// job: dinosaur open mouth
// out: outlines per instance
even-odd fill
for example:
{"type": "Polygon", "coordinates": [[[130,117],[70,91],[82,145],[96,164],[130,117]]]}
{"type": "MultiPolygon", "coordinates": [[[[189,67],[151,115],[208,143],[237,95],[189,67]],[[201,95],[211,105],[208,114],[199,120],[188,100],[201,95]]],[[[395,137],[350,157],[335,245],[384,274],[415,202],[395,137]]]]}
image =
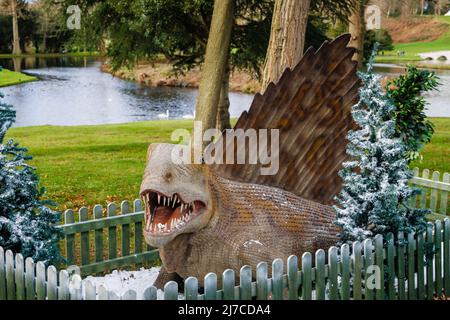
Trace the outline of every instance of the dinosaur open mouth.
{"type": "Polygon", "coordinates": [[[182,229],[186,224],[200,215],[202,211],[206,206],[202,201],[185,202],[177,193],[170,196],[165,195],[159,192],[151,190],[147,190],[140,193],[145,207],[145,232],[155,235],[160,235],[169,234],[182,229]]]}

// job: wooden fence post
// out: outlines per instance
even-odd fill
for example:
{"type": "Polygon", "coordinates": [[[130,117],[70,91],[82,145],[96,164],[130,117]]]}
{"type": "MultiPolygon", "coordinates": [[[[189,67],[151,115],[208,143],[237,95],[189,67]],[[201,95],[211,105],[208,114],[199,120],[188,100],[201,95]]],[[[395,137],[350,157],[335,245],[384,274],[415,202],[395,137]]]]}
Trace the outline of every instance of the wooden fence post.
{"type": "MultiPolygon", "coordinates": [[[[95,261],[98,262],[103,261],[103,228],[99,228],[94,231],[95,254],[95,261]]],[[[93,215],[95,220],[102,219],[103,215],[103,210],[102,206],[98,204],[94,206],[93,211],[93,215]]]]}
{"type": "Polygon", "coordinates": [[[57,271],[55,267],[50,265],[47,269],[47,299],[50,300],[57,300],[57,271]]]}
{"type": "Polygon", "coordinates": [[[283,298],[283,273],[284,265],[283,260],[278,258],[279,259],[275,259],[272,263],[272,299],[275,300],[282,300],[283,298]]]}
{"type": "Polygon", "coordinates": [[[223,301],[224,300],[235,300],[234,288],[235,286],[235,275],[234,270],[230,269],[228,269],[223,272],[222,277],[223,301]]]}
{"type": "Polygon", "coordinates": [[[198,282],[197,278],[193,277],[188,277],[185,281],[185,289],[184,287],[185,299],[188,300],[198,300],[198,282]]]}
{"type": "Polygon", "coordinates": [[[302,299],[305,300],[311,300],[312,298],[312,258],[311,253],[307,252],[305,252],[302,256],[302,299]]]}
{"type": "Polygon", "coordinates": [[[326,295],[325,294],[326,283],[325,270],[325,261],[326,257],[325,252],[323,249],[318,249],[315,254],[316,274],[315,280],[316,288],[316,299],[319,300],[325,300],[326,295]]]}
{"type": "Polygon", "coordinates": [[[46,298],[46,268],[43,262],[39,260],[36,264],[36,296],[38,300],[45,300],[46,298]]]}
{"type": "Polygon", "coordinates": [[[394,236],[392,233],[388,233],[386,237],[386,251],[387,255],[386,259],[387,263],[387,273],[388,277],[387,282],[387,295],[389,300],[394,300],[396,299],[395,276],[396,278],[395,267],[395,249],[394,236]]]}
{"type": "Polygon", "coordinates": [[[30,257],[29,257],[25,259],[25,277],[26,299],[28,300],[35,300],[36,298],[35,283],[35,264],[32,258],[30,257]]]}
{"type": "Polygon", "coordinates": [[[362,252],[362,247],[361,242],[357,241],[353,243],[352,257],[353,261],[353,278],[354,276],[353,285],[353,298],[356,300],[361,300],[362,298],[362,271],[363,267],[362,252]]]}
{"type": "Polygon", "coordinates": [[[24,259],[22,255],[23,254],[17,253],[15,256],[15,275],[16,295],[16,299],[19,300],[24,300],[25,298],[25,280],[24,263],[24,259]]]}
{"type": "Polygon", "coordinates": [[[143,293],[143,300],[157,300],[157,289],[153,286],[149,286],[151,287],[146,288],[143,293]]]}
{"type": "Polygon", "coordinates": [[[443,293],[443,287],[442,264],[442,224],[440,220],[436,220],[435,223],[435,259],[434,264],[435,270],[435,290],[437,297],[441,297],[443,293]]]}
{"type": "Polygon", "coordinates": [[[292,255],[288,257],[287,264],[288,287],[288,299],[291,300],[298,300],[299,296],[298,288],[299,286],[298,271],[298,257],[293,255],[292,255]]]}
{"type": "Polygon", "coordinates": [[[256,272],[256,276],[257,296],[257,300],[267,300],[268,298],[268,266],[266,262],[261,262],[257,264],[256,272]]]}
{"type": "MultiPolygon", "coordinates": [[[[143,241],[142,243],[143,237],[143,228],[142,221],[138,222],[135,222],[134,227],[134,238],[135,248],[134,252],[137,253],[141,253],[142,251],[143,241]]],[[[137,199],[133,202],[134,212],[139,212],[143,211],[142,202],[140,199],[137,199]]]]}
{"type": "Polygon", "coordinates": [[[205,276],[204,281],[204,300],[216,300],[217,296],[217,275],[214,273],[209,273],[205,276]]]}
{"type": "MultiPolygon", "coordinates": [[[[122,256],[126,256],[130,254],[130,225],[128,224],[123,224],[122,227],[122,256]]],[[[128,201],[122,201],[121,206],[121,215],[123,215],[127,214],[131,212],[130,207],[130,205],[128,201]]]]}
{"type": "Polygon", "coordinates": [[[365,295],[365,300],[373,300],[373,290],[368,288],[369,281],[372,275],[368,272],[368,268],[373,266],[374,264],[373,253],[372,251],[373,247],[372,240],[368,239],[366,239],[363,244],[364,248],[364,267],[365,275],[364,279],[365,295]]]}
{"type": "MultiPolygon", "coordinates": [[[[71,265],[76,263],[75,247],[75,236],[74,234],[70,234],[65,236],[66,253],[66,257],[68,265],[71,265]]],[[[66,210],[64,214],[64,218],[65,224],[71,224],[75,222],[74,214],[73,210],[66,210]]]]}
{"type": "Polygon", "coordinates": [[[164,287],[164,300],[178,300],[178,286],[177,282],[173,281],[170,281],[166,283],[164,287]]]}
{"type": "Polygon", "coordinates": [[[240,299],[243,300],[251,300],[252,298],[252,270],[250,266],[246,265],[247,266],[243,266],[240,270],[240,299]]]}
{"type": "Polygon", "coordinates": [[[349,245],[344,243],[341,247],[341,299],[344,300],[349,300],[350,298],[350,275],[351,277],[350,270],[350,254],[349,245]]]}
{"type": "MultiPolygon", "coordinates": [[[[89,234],[89,231],[85,231],[87,232],[81,232],[81,242],[80,246],[81,256],[81,265],[85,265],[89,264],[90,258],[89,234]]],[[[80,222],[89,220],[88,219],[88,209],[85,207],[83,207],[79,209],[79,220],[80,222]]]]}
{"type": "Polygon", "coordinates": [[[14,255],[12,251],[7,249],[6,254],[6,260],[5,258],[6,266],[6,271],[7,299],[10,300],[15,300],[16,296],[15,291],[15,283],[14,276],[15,278],[14,269],[14,255]]]}
{"type": "Polygon", "coordinates": [[[338,248],[333,246],[329,248],[328,253],[328,265],[329,295],[329,299],[332,300],[337,300],[339,299],[338,276],[338,248]]]}
{"type": "Polygon", "coordinates": [[[70,282],[69,273],[65,270],[61,270],[59,273],[59,283],[58,296],[58,300],[68,300],[70,299],[70,295],[69,286],[70,282]]]}
{"type": "Polygon", "coordinates": [[[0,300],[6,300],[7,297],[6,292],[6,279],[5,260],[5,253],[3,247],[0,246],[0,300]]]}
{"type": "Polygon", "coordinates": [[[450,295],[450,219],[446,218],[444,221],[444,280],[445,294],[448,298],[450,295]]]}

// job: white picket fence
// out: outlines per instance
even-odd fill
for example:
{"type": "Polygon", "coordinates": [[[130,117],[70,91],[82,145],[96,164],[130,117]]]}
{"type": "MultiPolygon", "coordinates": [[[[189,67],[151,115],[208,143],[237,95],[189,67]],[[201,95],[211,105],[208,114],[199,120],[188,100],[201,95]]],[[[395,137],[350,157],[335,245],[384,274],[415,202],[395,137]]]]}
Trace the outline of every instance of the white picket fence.
{"type": "MultiPolygon", "coordinates": [[[[405,235],[406,245],[394,244],[393,237],[385,239],[389,244],[387,248],[383,247],[383,241],[380,237],[360,243],[354,243],[352,247],[345,245],[340,248],[335,247],[329,248],[327,256],[324,250],[319,250],[313,255],[305,252],[298,266],[298,257],[292,256],[286,261],[286,270],[284,270],[284,261],[278,259],[272,262],[272,276],[268,277],[268,263],[261,262],[255,271],[255,282],[250,266],[243,266],[240,272],[239,286],[235,280],[235,270],[225,270],[222,275],[222,283],[217,284],[217,274],[209,273],[204,280],[204,293],[199,293],[198,279],[192,277],[185,279],[183,296],[178,293],[178,283],[168,281],[162,293],[151,285],[139,294],[132,289],[120,294],[103,285],[95,286],[89,279],[81,280],[79,268],[73,266],[59,271],[53,266],[46,267],[43,262],[35,262],[30,258],[24,259],[21,254],[15,254],[0,247],[0,300],[143,300],[212,299],[226,300],[255,298],[260,299],[354,299],[432,299],[434,295],[445,294],[450,297],[450,221],[447,217],[442,224],[441,219],[430,225],[424,235],[405,235]],[[372,293],[363,290],[365,278],[364,270],[375,261],[381,267],[387,266],[396,274],[387,287],[372,293]],[[433,267],[425,265],[423,259],[425,248],[434,246],[433,267]],[[350,283],[354,285],[350,294],[350,283]]],[[[80,269],[89,267],[99,272],[102,266],[111,265],[110,260],[102,261],[100,254],[103,250],[99,229],[105,227],[109,233],[118,223],[112,224],[112,220],[125,224],[137,223],[136,230],[140,230],[141,216],[139,200],[134,202],[135,210],[127,210],[128,203],[122,203],[121,208],[122,214],[117,217],[113,214],[112,206],[108,207],[111,217],[97,219],[66,224],[61,226],[70,240],[74,232],[84,232],[85,247],[89,249],[89,231],[96,232],[95,244],[96,262],[90,266],[87,259],[80,269]],[[105,226],[103,220],[108,220],[109,224],[105,226]],[[87,229],[91,224],[95,226],[91,229],[87,229]]],[[[422,188],[424,192],[412,201],[416,206],[430,209],[441,218],[449,215],[450,174],[446,173],[433,172],[430,179],[430,172],[426,168],[421,174],[416,168],[411,183],[422,188]]],[[[123,264],[126,259],[137,264],[141,248],[128,256],[118,258],[114,256],[112,262],[123,264]]],[[[122,248],[129,248],[129,236],[122,239],[122,248]]],[[[136,233],[135,238],[141,243],[141,233],[136,233]]],[[[157,251],[150,251],[152,260],[157,251]]],[[[68,248],[76,249],[72,242],[68,248]]],[[[88,212],[83,209],[84,217],[88,212]]]]}

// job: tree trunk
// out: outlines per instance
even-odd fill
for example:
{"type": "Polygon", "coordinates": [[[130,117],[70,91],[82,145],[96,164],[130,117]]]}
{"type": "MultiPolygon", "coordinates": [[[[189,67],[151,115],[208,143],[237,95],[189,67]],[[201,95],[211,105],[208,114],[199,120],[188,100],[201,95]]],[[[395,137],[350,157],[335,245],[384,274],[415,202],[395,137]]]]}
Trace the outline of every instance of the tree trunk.
{"type": "Polygon", "coordinates": [[[365,32],[365,22],[364,13],[365,7],[367,0],[356,0],[355,7],[350,17],[349,22],[349,32],[352,37],[349,46],[353,47],[357,50],[353,56],[353,60],[358,62],[358,67],[361,68],[363,61],[364,40],[365,32]]]}
{"type": "Polygon", "coordinates": [[[420,2],[421,8],[421,14],[423,17],[424,11],[424,4],[425,0],[421,0],[420,2]]]}
{"type": "MultiPolygon", "coordinates": [[[[230,42],[233,23],[234,9],[234,0],[215,0],[213,13],[206,51],[203,67],[196,108],[196,120],[202,122],[202,126],[203,132],[208,129],[215,128],[217,120],[217,116],[224,75],[227,66],[230,42]]],[[[204,142],[204,146],[208,143],[204,142]]]]}
{"type": "Polygon", "coordinates": [[[21,54],[20,41],[19,30],[18,26],[17,5],[17,0],[11,0],[12,23],[13,35],[13,49],[12,54],[19,55],[21,54]]]}
{"type": "Polygon", "coordinates": [[[43,35],[43,38],[40,52],[42,53],[46,53],[47,49],[47,31],[45,31],[43,35]]]}
{"type": "Polygon", "coordinates": [[[226,129],[230,129],[231,128],[229,108],[230,107],[229,92],[230,70],[230,66],[228,64],[224,73],[220,97],[219,105],[218,109],[217,116],[216,128],[222,131],[226,129]]]}
{"type": "Polygon", "coordinates": [[[277,83],[286,68],[293,68],[300,60],[303,54],[305,43],[305,38],[310,4],[310,0],[276,0],[274,10],[272,22],[270,39],[263,72],[261,92],[264,92],[271,82],[277,83]]]}

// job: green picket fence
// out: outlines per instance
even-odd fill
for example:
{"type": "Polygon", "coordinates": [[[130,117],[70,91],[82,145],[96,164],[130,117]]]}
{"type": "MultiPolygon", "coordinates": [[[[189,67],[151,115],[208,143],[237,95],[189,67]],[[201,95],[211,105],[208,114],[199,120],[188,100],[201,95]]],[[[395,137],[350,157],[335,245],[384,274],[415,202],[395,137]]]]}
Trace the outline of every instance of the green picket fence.
{"type": "Polygon", "coordinates": [[[430,170],[424,169],[421,174],[419,168],[413,169],[414,176],[411,180],[412,184],[418,187],[422,190],[421,194],[412,199],[412,203],[416,205],[417,207],[429,209],[434,213],[448,216],[450,213],[449,197],[450,187],[450,174],[448,173],[441,174],[437,171],[430,173],[430,170]]]}
{"type": "MultiPolygon", "coordinates": [[[[235,270],[224,270],[220,284],[216,274],[210,273],[204,277],[203,293],[199,293],[199,280],[193,277],[187,278],[184,283],[184,296],[179,296],[177,283],[172,281],[166,284],[161,298],[165,300],[247,300],[255,298],[259,300],[273,299],[306,300],[397,300],[434,299],[443,295],[450,296],[450,221],[447,217],[442,224],[440,220],[428,225],[426,232],[417,235],[400,233],[395,238],[391,233],[384,239],[380,234],[371,240],[329,248],[327,254],[322,248],[313,254],[305,252],[300,260],[295,256],[290,256],[284,266],[284,260],[275,259],[270,266],[265,262],[259,263],[254,271],[248,266],[243,266],[239,271],[240,277],[237,283],[235,270]]],[[[11,251],[4,252],[0,247],[0,299],[79,300],[154,300],[158,299],[156,287],[150,286],[139,295],[135,290],[129,290],[122,294],[112,291],[102,285],[97,288],[88,280],[81,281],[80,275],[70,276],[67,270],[58,271],[52,266],[47,267],[41,262],[34,263],[30,257],[24,260],[21,254],[14,255],[11,251]]]]}
{"type": "Polygon", "coordinates": [[[114,203],[109,203],[105,211],[101,205],[95,205],[90,215],[86,207],[79,208],[77,220],[75,214],[72,210],[66,210],[64,214],[64,221],[59,227],[64,232],[61,246],[67,260],[67,265],[79,265],[82,275],[94,274],[123,267],[155,262],[159,256],[157,250],[146,245],[144,240],[142,223],[144,219],[141,200],[137,199],[133,203],[133,208],[127,200],[121,203],[119,213],[114,203]]]}
{"type": "MultiPolygon", "coordinates": [[[[132,205],[127,201],[123,201],[118,209],[115,203],[110,203],[105,209],[100,205],[95,205],[91,213],[84,207],[79,210],[77,215],[71,210],[67,210],[64,214],[64,220],[60,227],[63,231],[62,249],[69,265],[80,265],[82,275],[95,274],[118,268],[134,266],[143,263],[150,264],[158,259],[158,252],[145,244],[142,232],[142,225],[144,217],[141,200],[135,200],[132,205]]],[[[450,215],[449,195],[450,187],[450,174],[446,173],[441,176],[439,172],[430,173],[429,169],[424,169],[421,175],[417,167],[410,183],[422,189],[422,194],[412,200],[416,206],[429,209],[433,212],[432,219],[443,219],[446,215],[450,215]]]]}

